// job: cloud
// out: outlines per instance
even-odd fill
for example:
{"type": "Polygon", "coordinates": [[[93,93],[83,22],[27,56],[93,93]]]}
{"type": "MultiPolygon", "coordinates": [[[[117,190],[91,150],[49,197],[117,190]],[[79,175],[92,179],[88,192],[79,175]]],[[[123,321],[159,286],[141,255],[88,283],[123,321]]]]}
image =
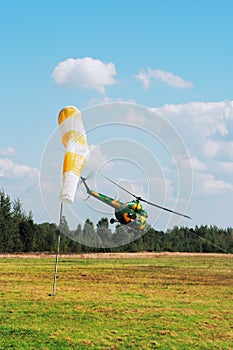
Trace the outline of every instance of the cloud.
{"type": "Polygon", "coordinates": [[[197,175],[196,173],[197,181],[199,184],[200,188],[200,192],[207,195],[213,195],[226,193],[230,191],[233,191],[233,185],[227,182],[222,180],[216,179],[214,175],[212,174],[198,173],[197,175]]]}
{"type": "Polygon", "coordinates": [[[87,163],[86,168],[87,172],[97,171],[102,168],[100,167],[106,166],[106,167],[110,165],[111,163],[107,156],[105,155],[99,146],[95,145],[89,145],[89,150],[90,152],[89,159],[87,163]]]}
{"type": "Polygon", "coordinates": [[[4,157],[11,156],[12,156],[16,154],[16,152],[12,147],[8,147],[5,149],[0,150],[0,156],[6,156],[4,157]]]}
{"type": "Polygon", "coordinates": [[[213,140],[209,139],[208,138],[204,145],[203,150],[203,151],[207,158],[213,158],[217,156],[219,151],[220,146],[219,142],[217,142],[213,140]]]}
{"type": "Polygon", "coordinates": [[[231,141],[219,141],[219,152],[218,150],[219,155],[221,158],[222,159],[233,161],[233,142],[231,141]]]}
{"type": "Polygon", "coordinates": [[[159,81],[161,81],[166,84],[173,87],[181,89],[191,88],[194,86],[193,82],[184,80],[182,77],[175,75],[171,72],[163,71],[159,69],[153,69],[148,67],[146,70],[142,69],[140,71],[135,77],[140,81],[141,81],[145,89],[149,88],[152,80],[159,81]]]}
{"type": "Polygon", "coordinates": [[[178,159],[178,162],[182,169],[189,169],[190,166],[190,164],[193,171],[202,171],[207,170],[207,166],[199,159],[196,156],[189,159],[187,158],[182,158],[178,159]]]}
{"type": "Polygon", "coordinates": [[[144,114],[140,110],[136,111],[135,112],[135,108],[130,109],[130,107],[128,111],[128,112],[125,117],[125,122],[135,125],[138,125],[142,126],[146,124],[146,118],[144,114]]]}
{"type": "Polygon", "coordinates": [[[160,114],[167,119],[174,122],[174,126],[178,126],[182,125],[182,127],[188,130],[193,130],[198,131],[199,135],[203,135],[204,137],[208,137],[217,134],[222,136],[226,136],[229,132],[229,122],[233,120],[233,101],[224,101],[222,102],[192,102],[184,104],[167,104],[162,107],[158,108],[154,108],[153,111],[160,114]]]}
{"type": "Polygon", "coordinates": [[[34,168],[32,168],[26,165],[16,164],[9,158],[5,157],[6,158],[0,158],[0,177],[3,177],[7,179],[18,179],[22,178],[33,179],[38,179],[39,177],[39,173],[38,169],[34,168]]]}
{"type": "Polygon", "coordinates": [[[186,159],[180,159],[181,164],[179,164],[184,171],[190,161],[193,172],[193,193],[194,197],[200,199],[204,196],[216,196],[217,201],[233,191],[233,183],[230,176],[233,172],[233,144],[232,140],[233,136],[233,101],[221,101],[219,102],[194,102],[183,104],[169,104],[159,108],[154,108],[152,112],[155,112],[154,127],[156,127],[156,114],[158,114],[170,123],[182,138],[188,150],[190,157],[186,159]]]}
{"type": "Polygon", "coordinates": [[[70,58],[61,62],[56,66],[52,74],[52,76],[57,84],[62,85],[83,89],[92,89],[100,91],[103,94],[106,86],[110,86],[115,84],[115,79],[116,71],[114,63],[105,63],[100,60],[89,57],[84,58],[76,58],[78,59],[70,58]]]}
{"type": "Polygon", "coordinates": [[[150,87],[150,77],[148,73],[146,73],[142,68],[139,73],[136,75],[134,76],[144,85],[142,86],[146,89],[150,87]]]}
{"type": "Polygon", "coordinates": [[[171,104],[158,108],[151,109],[156,113],[157,113],[165,119],[169,121],[174,128],[182,137],[192,157],[198,157],[203,163],[210,162],[211,160],[232,161],[233,159],[233,142],[231,141],[233,136],[233,131],[232,127],[233,123],[233,101],[223,101],[221,102],[194,102],[183,104],[171,104]]]}
{"type": "Polygon", "coordinates": [[[220,170],[228,173],[233,173],[233,162],[217,162],[217,165],[220,170]]]}
{"type": "Polygon", "coordinates": [[[170,201],[170,202],[174,200],[174,189],[171,180],[161,177],[151,177],[147,180],[149,181],[149,185],[151,201],[153,202],[155,197],[156,199],[156,203],[162,205],[164,204],[164,200],[170,201]]]}

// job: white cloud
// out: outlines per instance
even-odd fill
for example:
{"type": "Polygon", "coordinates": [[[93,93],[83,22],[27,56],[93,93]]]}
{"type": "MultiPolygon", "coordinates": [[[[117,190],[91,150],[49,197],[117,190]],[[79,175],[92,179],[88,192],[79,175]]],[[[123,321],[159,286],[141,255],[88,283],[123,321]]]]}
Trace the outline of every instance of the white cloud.
{"type": "Polygon", "coordinates": [[[233,142],[231,141],[220,141],[219,143],[220,147],[219,148],[219,152],[218,152],[221,159],[230,160],[228,161],[233,161],[233,142]]]}
{"type": "Polygon", "coordinates": [[[148,73],[146,73],[142,68],[139,73],[140,74],[135,75],[135,76],[138,80],[142,82],[144,88],[146,89],[150,87],[150,77],[148,73]]]}
{"type": "Polygon", "coordinates": [[[134,125],[138,125],[142,126],[146,124],[146,118],[144,114],[140,110],[138,111],[135,110],[135,108],[130,109],[130,107],[126,116],[125,115],[125,120],[126,122],[134,125]]]}
{"type": "Polygon", "coordinates": [[[202,171],[207,170],[207,168],[206,164],[205,164],[196,157],[194,157],[190,159],[191,163],[191,164],[193,171],[202,171]]]}
{"type": "Polygon", "coordinates": [[[203,194],[209,195],[213,195],[226,193],[229,191],[233,191],[233,185],[225,181],[216,179],[214,175],[210,174],[198,173],[197,175],[196,173],[198,184],[199,182],[200,190],[203,194]]]}
{"type": "Polygon", "coordinates": [[[7,158],[0,158],[0,177],[3,177],[8,179],[12,178],[15,179],[25,178],[30,179],[38,179],[39,177],[39,173],[38,169],[29,167],[25,165],[15,164],[11,159],[7,158]]]}
{"type": "Polygon", "coordinates": [[[84,89],[94,89],[104,93],[106,86],[110,86],[115,84],[115,79],[116,71],[114,63],[105,63],[100,60],[89,57],[83,58],[69,58],[66,60],[59,63],[55,68],[52,75],[56,83],[60,85],[64,85],[84,89]]]}
{"type": "Polygon", "coordinates": [[[217,156],[220,148],[220,146],[219,142],[209,139],[208,138],[204,144],[203,151],[207,158],[213,158],[217,156]]]}
{"type": "Polygon", "coordinates": [[[171,123],[174,128],[182,137],[190,155],[190,159],[181,159],[181,168],[185,169],[186,163],[190,162],[193,170],[193,195],[198,201],[211,195],[216,197],[216,201],[224,200],[225,196],[233,191],[233,183],[230,176],[233,172],[233,144],[232,140],[233,134],[233,101],[222,101],[218,102],[194,102],[183,104],[174,104],[166,105],[160,108],[154,108],[155,115],[154,126],[156,128],[156,113],[171,123]]]}
{"type": "Polygon", "coordinates": [[[223,136],[227,135],[229,132],[229,122],[233,120],[233,101],[224,101],[222,102],[192,102],[184,104],[171,104],[165,105],[160,108],[154,108],[153,111],[160,114],[169,120],[174,122],[174,126],[181,126],[191,131],[198,131],[199,135],[203,135],[204,137],[208,137],[217,134],[223,136]]]}
{"type": "Polygon", "coordinates": [[[148,179],[149,183],[149,192],[151,199],[152,203],[155,199],[153,198],[156,198],[156,203],[163,206],[165,198],[168,201],[173,201],[174,199],[174,189],[172,183],[172,181],[165,178],[159,177],[153,177],[155,178],[150,178],[148,179]]]}
{"type": "Polygon", "coordinates": [[[181,89],[191,88],[194,86],[193,82],[184,80],[182,77],[175,75],[171,72],[163,71],[159,69],[153,69],[148,67],[146,70],[142,69],[140,70],[139,74],[135,75],[135,76],[138,80],[142,82],[144,88],[149,88],[151,84],[151,80],[160,81],[170,86],[181,89]]]}
{"type": "Polygon", "coordinates": [[[10,147],[8,147],[5,149],[0,150],[0,156],[8,157],[6,156],[12,156],[16,154],[16,150],[15,152],[14,148],[10,147]]]}
{"type": "Polygon", "coordinates": [[[190,88],[194,86],[192,82],[184,80],[184,79],[172,73],[164,71],[158,69],[154,70],[150,68],[148,68],[148,73],[150,77],[157,79],[162,81],[168,85],[181,89],[190,88]]]}
{"type": "Polygon", "coordinates": [[[173,127],[181,135],[192,158],[196,157],[209,168],[214,168],[214,163],[217,161],[233,161],[233,142],[231,141],[233,136],[233,101],[223,101],[221,102],[195,102],[173,105],[175,104],[166,105],[162,107],[153,109],[153,112],[157,113],[170,122],[173,127]]]}
{"type": "Polygon", "coordinates": [[[86,171],[88,172],[97,171],[102,168],[101,167],[105,166],[106,168],[109,164],[110,166],[110,162],[105,154],[103,154],[103,153],[99,146],[95,145],[89,145],[89,149],[90,153],[88,162],[86,166],[86,171]]]}
{"type": "Polygon", "coordinates": [[[233,162],[217,162],[217,167],[222,171],[229,173],[233,173],[233,162]]]}

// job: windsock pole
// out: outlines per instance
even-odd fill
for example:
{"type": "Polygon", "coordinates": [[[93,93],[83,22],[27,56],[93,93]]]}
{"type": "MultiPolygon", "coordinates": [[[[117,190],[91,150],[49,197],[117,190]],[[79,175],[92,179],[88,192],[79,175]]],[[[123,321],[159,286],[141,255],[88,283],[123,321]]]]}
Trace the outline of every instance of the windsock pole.
{"type": "Polygon", "coordinates": [[[73,203],[78,183],[82,170],[86,163],[89,152],[84,126],[83,127],[81,112],[75,107],[71,106],[67,106],[60,111],[58,118],[58,122],[63,144],[66,150],[63,163],[62,184],[59,198],[61,203],[60,212],[60,217],[58,237],[56,258],[54,274],[53,292],[51,295],[56,295],[56,284],[59,252],[62,224],[62,205],[68,203],[73,203]]]}
{"type": "Polygon", "coordinates": [[[59,227],[58,233],[57,248],[56,257],[54,273],[53,291],[52,295],[55,296],[56,292],[56,281],[57,277],[58,263],[59,253],[60,245],[61,233],[62,217],[62,213],[63,205],[61,202],[60,210],[59,227]]]}

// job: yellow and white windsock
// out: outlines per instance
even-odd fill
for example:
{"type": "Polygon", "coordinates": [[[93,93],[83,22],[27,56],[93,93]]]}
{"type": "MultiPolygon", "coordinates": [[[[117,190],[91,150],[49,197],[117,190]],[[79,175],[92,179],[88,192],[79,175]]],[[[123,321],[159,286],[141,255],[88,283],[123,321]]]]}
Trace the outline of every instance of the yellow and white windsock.
{"type": "Polygon", "coordinates": [[[63,146],[67,149],[64,157],[63,166],[62,184],[61,186],[60,199],[61,203],[73,203],[78,183],[82,170],[86,163],[89,154],[88,145],[80,111],[75,107],[71,106],[67,106],[60,111],[58,119],[58,122],[61,134],[63,146]]]}

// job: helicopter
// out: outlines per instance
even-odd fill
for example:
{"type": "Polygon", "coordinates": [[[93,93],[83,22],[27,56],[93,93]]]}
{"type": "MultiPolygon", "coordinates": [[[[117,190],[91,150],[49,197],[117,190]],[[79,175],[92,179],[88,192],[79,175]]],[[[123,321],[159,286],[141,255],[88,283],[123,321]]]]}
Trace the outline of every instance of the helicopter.
{"type": "Polygon", "coordinates": [[[139,196],[137,196],[121,186],[109,178],[105,176],[106,179],[129,194],[135,198],[135,199],[125,203],[122,202],[90,189],[86,182],[86,178],[80,177],[86,189],[87,194],[103,202],[109,206],[115,209],[115,218],[111,218],[110,221],[111,224],[118,222],[124,225],[129,225],[139,228],[139,230],[143,230],[145,228],[146,220],[148,217],[147,211],[143,208],[140,202],[144,202],[150,205],[169,212],[191,219],[191,217],[181,213],[172,210],[148,201],[144,199],[139,196]]]}

